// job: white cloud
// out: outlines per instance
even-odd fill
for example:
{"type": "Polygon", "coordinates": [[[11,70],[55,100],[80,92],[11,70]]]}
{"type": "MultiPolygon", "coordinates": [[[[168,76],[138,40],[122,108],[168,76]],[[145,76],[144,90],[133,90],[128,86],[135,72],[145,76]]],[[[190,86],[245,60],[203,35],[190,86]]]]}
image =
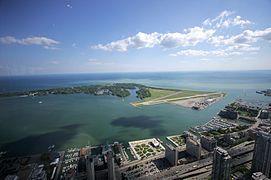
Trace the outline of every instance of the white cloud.
{"type": "Polygon", "coordinates": [[[220,36],[222,35],[218,36],[213,36],[208,39],[208,42],[216,46],[225,45],[229,44],[229,40],[224,39],[224,36],[220,36]]]}
{"type": "Polygon", "coordinates": [[[239,34],[230,36],[230,34],[221,34],[220,28],[229,28],[236,26],[243,28],[247,25],[252,24],[252,22],[248,20],[244,19],[239,15],[235,16],[235,12],[225,10],[216,17],[207,19],[202,23],[202,27],[196,26],[192,28],[185,29],[181,32],[157,33],[159,32],[147,33],[139,32],[133,36],[110,42],[106,44],[96,44],[90,48],[103,50],[108,51],[117,51],[124,52],[130,49],[152,48],[156,46],[159,46],[166,49],[173,48],[178,48],[182,47],[195,46],[201,43],[208,43],[215,46],[215,47],[224,46],[223,48],[215,49],[210,51],[202,50],[197,50],[189,49],[170,54],[172,56],[198,56],[205,57],[209,56],[220,57],[226,57],[234,55],[241,55],[245,53],[257,53],[261,47],[255,47],[251,45],[259,40],[264,40],[271,41],[271,27],[263,30],[245,30],[239,34]]]}
{"type": "Polygon", "coordinates": [[[59,44],[60,43],[52,39],[50,39],[46,37],[28,37],[30,38],[26,38],[19,40],[18,41],[22,44],[29,45],[33,44],[34,45],[52,46],[57,45],[55,44],[59,44]]]}
{"type": "Polygon", "coordinates": [[[210,18],[209,18],[205,20],[202,24],[206,26],[208,25],[209,26],[213,25],[212,24],[210,18]]]}
{"type": "Polygon", "coordinates": [[[236,16],[233,20],[232,23],[234,26],[239,25],[242,27],[245,25],[252,24],[252,22],[251,21],[242,19],[240,16],[236,16]]]}
{"type": "Polygon", "coordinates": [[[104,45],[100,44],[92,46],[93,49],[98,49],[110,51],[114,50],[119,51],[126,51],[130,48],[140,49],[143,48],[151,48],[155,46],[156,45],[160,45],[165,48],[171,48],[185,46],[194,46],[200,42],[202,42],[210,37],[214,34],[215,30],[209,29],[211,30],[204,30],[203,28],[199,27],[193,27],[195,28],[191,28],[186,31],[188,33],[171,33],[161,34],[156,32],[152,33],[149,34],[140,32],[133,36],[120,40],[114,41],[104,45]]]}
{"type": "Polygon", "coordinates": [[[1,37],[0,40],[1,43],[4,44],[8,44],[19,43],[19,41],[15,38],[11,36],[4,36],[6,37],[1,37]]]}
{"type": "Polygon", "coordinates": [[[246,30],[239,34],[226,39],[222,36],[214,36],[210,38],[209,38],[208,42],[215,45],[216,46],[229,45],[246,44],[250,44],[258,41],[259,40],[265,40],[270,41],[271,39],[271,28],[266,28],[268,29],[261,30],[257,30],[253,31],[249,30],[246,30]]]}
{"type": "Polygon", "coordinates": [[[169,54],[172,56],[181,56],[179,55],[188,56],[207,56],[209,53],[209,51],[197,50],[187,49],[189,50],[183,50],[178,52],[174,54],[169,54]]]}
{"type": "Polygon", "coordinates": [[[225,10],[221,12],[216,18],[212,19],[212,22],[223,21],[224,18],[225,20],[225,18],[230,16],[230,15],[234,14],[234,12],[226,10],[225,10]]]}
{"type": "Polygon", "coordinates": [[[167,33],[161,36],[161,41],[160,45],[166,48],[170,48],[186,46],[194,46],[199,43],[204,41],[211,37],[215,32],[216,31],[212,29],[206,30],[200,27],[193,27],[195,28],[190,28],[185,34],[181,33],[167,33]]]}
{"type": "Polygon", "coordinates": [[[220,57],[226,57],[234,55],[241,55],[245,53],[251,53],[253,54],[257,52],[260,48],[261,47],[253,47],[250,45],[244,44],[240,44],[238,45],[230,46],[224,49],[213,50],[209,51],[201,50],[194,50],[192,49],[182,50],[176,53],[170,54],[170,56],[190,56],[205,57],[209,56],[220,57]]]}
{"type": "Polygon", "coordinates": [[[138,49],[143,48],[150,48],[159,43],[159,37],[161,36],[160,34],[155,32],[150,34],[139,32],[134,36],[126,38],[121,40],[115,41],[112,42],[104,45],[100,44],[92,46],[93,49],[99,49],[109,51],[115,50],[118,51],[127,51],[129,47],[130,48],[134,48],[138,49]]]}
{"type": "Polygon", "coordinates": [[[227,20],[226,18],[233,14],[234,13],[230,11],[226,11],[226,10],[222,12],[216,17],[217,18],[212,19],[212,23],[215,23],[215,27],[217,28],[224,27],[228,27],[230,23],[228,18],[227,20]]]}
{"type": "Polygon", "coordinates": [[[68,4],[65,6],[69,8],[72,9],[72,5],[71,4],[68,4]]]}
{"type": "Polygon", "coordinates": [[[256,51],[260,50],[260,47],[252,47],[251,45],[247,44],[237,44],[239,45],[230,46],[226,49],[230,51],[231,50],[248,51],[256,51]]]}
{"type": "Polygon", "coordinates": [[[223,49],[219,50],[206,51],[202,50],[196,50],[188,49],[186,50],[182,50],[174,54],[171,54],[171,56],[188,56],[205,57],[209,56],[220,57],[225,57],[235,55],[241,55],[244,53],[240,51],[234,51],[226,49],[224,51],[223,49]]]}
{"type": "Polygon", "coordinates": [[[253,31],[248,32],[253,34],[251,35],[255,37],[255,38],[259,38],[261,39],[270,41],[271,39],[271,28],[267,28],[264,30],[257,30],[253,32],[253,31]]]}
{"type": "Polygon", "coordinates": [[[16,39],[15,37],[11,36],[6,36],[4,37],[0,37],[0,43],[5,44],[13,44],[30,45],[40,45],[47,49],[57,49],[56,45],[60,43],[59,42],[55,40],[45,37],[31,37],[20,39],[16,39]]]}
{"type": "Polygon", "coordinates": [[[213,19],[207,18],[202,24],[205,26],[209,26],[215,28],[229,28],[231,26],[239,26],[244,27],[246,25],[252,24],[252,22],[248,20],[244,19],[241,18],[241,16],[231,17],[234,13],[235,12],[224,10],[226,11],[221,12],[218,16],[213,19]]]}

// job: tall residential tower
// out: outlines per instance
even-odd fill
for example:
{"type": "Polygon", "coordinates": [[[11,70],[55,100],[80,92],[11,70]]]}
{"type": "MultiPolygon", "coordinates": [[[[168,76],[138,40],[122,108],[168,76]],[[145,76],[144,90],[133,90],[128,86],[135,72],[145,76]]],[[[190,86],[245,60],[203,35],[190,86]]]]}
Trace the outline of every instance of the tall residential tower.
{"type": "Polygon", "coordinates": [[[261,131],[257,133],[254,150],[252,165],[252,173],[255,172],[262,172],[266,177],[270,178],[271,176],[271,133],[261,131]]]}
{"type": "Polygon", "coordinates": [[[213,163],[212,176],[212,180],[229,180],[230,178],[230,174],[231,166],[230,168],[231,161],[231,157],[226,150],[223,149],[219,147],[218,147],[214,149],[213,163]]]}

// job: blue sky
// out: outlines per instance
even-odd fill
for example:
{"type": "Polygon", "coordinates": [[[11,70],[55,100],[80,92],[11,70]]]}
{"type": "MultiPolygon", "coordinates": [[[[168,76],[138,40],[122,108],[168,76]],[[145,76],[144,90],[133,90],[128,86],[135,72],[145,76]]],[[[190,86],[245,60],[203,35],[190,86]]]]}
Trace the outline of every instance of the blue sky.
{"type": "Polygon", "coordinates": [[[0,75],[37,74],[78,73],[111,72],[185,71],[226,70],[248,70],[271,69],[271,0],[256,0],[202,1],[195,0],[183,1],[176,0],[164,1],[153,0],[121,1],[89,1],[81,0],[57,1],[49,0],[45,1],[27,0],[1,0],[0,5],[0,75]]]}

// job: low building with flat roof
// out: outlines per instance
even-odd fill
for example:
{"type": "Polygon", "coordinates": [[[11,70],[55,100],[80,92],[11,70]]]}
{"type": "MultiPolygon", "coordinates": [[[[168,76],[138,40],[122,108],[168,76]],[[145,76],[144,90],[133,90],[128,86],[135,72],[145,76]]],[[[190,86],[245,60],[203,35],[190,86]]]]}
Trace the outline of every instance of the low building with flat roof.
{"type": "Polygon", "coordinates": [[[255,180],[271,180],[265,176],[262,172],[256,172],[252,174],[252,179],[255,180]]]}
{"type": "Polygon", "coordinates": [[[221,110],[218,114],[221,118],[232,119],[233,120],[237,119],[238,115],[239,114],[235,111],[231,109],[225,109],[221,110]]]}
{"type": "Polygon", "coordinates": [[[206,136],[202,135],[200,138],[200,142],[203,148],[210,152],[214,150],[214,148],[218,147],[217,146],[217,140],[213,137],[206,136]]]}

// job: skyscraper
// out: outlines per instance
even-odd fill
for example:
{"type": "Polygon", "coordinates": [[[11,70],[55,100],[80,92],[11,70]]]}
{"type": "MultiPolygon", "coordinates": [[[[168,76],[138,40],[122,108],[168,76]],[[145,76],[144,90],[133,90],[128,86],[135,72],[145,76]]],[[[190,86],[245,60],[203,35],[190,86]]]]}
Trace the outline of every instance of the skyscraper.
{"type": "Polygon", "coordinates": [[[271,133],[261,131],[257,133],[254,150],[252,165],[252,173],[255,172],[261,172],[266,176],[270,178],[271,176],[271,133]]]}
{"type": "Polygon", "coordinates": [[[95,180],[95,175],[94,162],[92,157],[87,157],[86,165],[87,167],[86,166],[87,170],[87,180],[95,180]]]}
{"type": "Polygon", "coordinates": [[[112,150],[109,150],[107,153],[107,158],[108,174],[108,180],[115,180],[116,178],[115,173],[115,169],[114,158],[112,150]]]}
{"type": "Polygon", "coordinates": [[[218,147],[214,149],[213,163],[212,176],[212,180],[229,180],[230,178],[230,172],[231,166],[230,168],[231,157],[226,150],[223,149],[219,147],[218,147]]]}

